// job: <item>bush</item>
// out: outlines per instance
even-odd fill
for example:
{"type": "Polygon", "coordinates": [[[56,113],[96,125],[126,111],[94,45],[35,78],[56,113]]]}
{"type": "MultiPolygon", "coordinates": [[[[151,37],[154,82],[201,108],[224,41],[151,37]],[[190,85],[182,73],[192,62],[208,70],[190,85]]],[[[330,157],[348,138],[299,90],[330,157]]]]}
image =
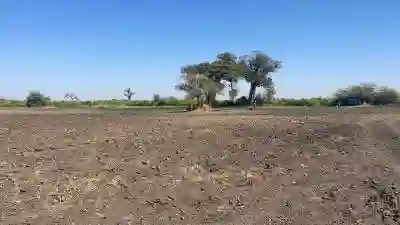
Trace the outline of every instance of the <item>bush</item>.
{"type": "Polygon", "coordinates": [[[235,102],[231,100],[225,100],[221,101],[218,101],[218,106],[221,107],[231,107],[235,106],[235,102]]]}
{"type": "Polygon", "coordinates": [[[78,101],[67,100],[63,100],[61,101],[52,101],[52,105],[56,107],[63,108],[71,108],[82,107],[83,105],[82,103],[78,101]]]}
{"type": "Polygon", "coordinates": [[[128,102],[124,105],[129,106],[152,106],[153,104],[153,102],[149,100],[136,100],[128,102]]]}
{"type": "Polygon", "coordinates": [[[399,93],[394,89],[392,89],[385,87],[383,88],[382,88],[377,91],[376,92],[373,98],[373,104],[376,105],[382,105],[393,104],[397,102],[399,98],[399,93]]]}
{"type": "MultiPolygon", "coordinates": [[[[146,107],[177,106],[175,107],[186,106],[196,102],[192,99],[177,99],[173,97],[154,99],[157,101],[147,100],[131,100],[133,101],[113,99],[111,100],[77,101],[71,101],[67,100],[57,101],[50,101],[50,99],[45,97],[39,93],[33,93],[32,95],[28,96],[26,101],[12,100],[0,99],[0,107],[21,107],[27,106],[28,98],[29,96],[30,102],[29,106],[53,105],[53,106],[63,108],[88,107],[101,107],[105,108],[120,107],[146,107]],[[39,99],[39,105],[32,104],[34,99],[39,99]],[[41,104],[42,101],[45,104],[41,104]]],[[[268,103],[268,105],[285,106],[306,106],[310,107],[319,106],[325,106],[334,105],[334,100],[318,97],[319,98],[303,99],[275,99],[268,103]]],[[[389,104],[397,100],[397,93],[390,90],[383,90],[375,96],[375,100],[374,104],[389,104]]],[[[240,107],[249,105],[246,97],[242,96],[235,101],[225,100],[217,101],[217,105],[220,107],[240,107]]],[[[263,96],[258,96],[258,106],[263,96]]]]}
{"type": "Polygon", "coordinates": [[[236,100],[234,104],[238,106],[244,106],[248,105],[248,100],[246,96],[242,96],[236,100]]]}
{"type": "Polygon", "coordinates": [[[175,99],[169,99],[165,101],[165,105],[172,106],[186,106],[190,104],[194,104],[195,102],[194,100],[190,99],[181,99],[183,100],[175,99]]]}
{"type": "Polygon", "coordinates": [[[45,106],[49,104],[50,103],[50,99],[49,97],[45,97],[42,93],[35,91],[33,91],[29,93],[29,94],[26,98],[26,106],[28,107],[37,106],[35,107],[45,106]]]}
{"type": "Polygon", "coordinates": [[[123,106],[124,104],[124,100],[112,99],[113,100],[108,100],[104,101],[105,106],[106,105],[113,106],[123,106]]]}
{"type": "Polygon", "coordinates": [[[0,107],[25,107],[26,105],[24,101],[16,100],[12,100],[0,99],[0,107]]]}
{"type": "Polygon", "coordinates": [[[166,106],[166,101],[161,99],[162,100],[154,101],[153,100],[153,105],[156,106],[166,106]]]}
{"type": "Polygon", "coordinates": [[[262,106],[264,103],[264,97],[261,95],[263,94],[257,93],[255,97],[255,101],[257,106],[262,106]]]}
{"type": "Polygon", "coordinates": [[[310,107],[319,106],[328,106],[329,104],[329,100],[325,98],[317,97],[319,98],[304,99],[306,98],[298,99],[285,99],[283,98],[274,100],[270,103],[271,105],[292,106],[306,106],[310,107]]]}
{"type": "Polygon", "coordinates": [[[92,101],[86,100],[88,101],[82,101],[81,104],[85,106],[91,107],[93,105],[93,101],[92,101]]]}
{"type": "MultiPolygon", "coordinates": [[[[354,85],[343,89],[339,89],[334,95],[333,103],[341,103],[341,105],[349,105],[349,99],[354,99],[359,101],[358,104],[364,104],[364,103],[376,105],[384,105],[397,103],[399,98],[399,94],[397,90],[387,87],[369,83],[363,83],[359,85],[354,85]]],[[[351,105],[355,105],[352,102],[351,105]]]]}

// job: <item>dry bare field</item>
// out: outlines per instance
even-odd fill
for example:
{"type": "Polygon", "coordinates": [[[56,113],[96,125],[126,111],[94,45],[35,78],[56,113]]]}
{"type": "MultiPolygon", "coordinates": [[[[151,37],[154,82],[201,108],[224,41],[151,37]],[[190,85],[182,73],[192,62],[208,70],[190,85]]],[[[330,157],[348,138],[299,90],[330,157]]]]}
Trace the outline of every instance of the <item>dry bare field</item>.
{"type": "Polygon", "coordinates": [[[265,109],[255,112],[178,113],[138,114],[113,112],[101,113],[78,112],[28,113],[1,111],[0,119],[0,224],[219,224],[399,224],[398,186],[400,181],[400,110],[396,108],[371,108],[328,109],[286,108],[265,109]]]}

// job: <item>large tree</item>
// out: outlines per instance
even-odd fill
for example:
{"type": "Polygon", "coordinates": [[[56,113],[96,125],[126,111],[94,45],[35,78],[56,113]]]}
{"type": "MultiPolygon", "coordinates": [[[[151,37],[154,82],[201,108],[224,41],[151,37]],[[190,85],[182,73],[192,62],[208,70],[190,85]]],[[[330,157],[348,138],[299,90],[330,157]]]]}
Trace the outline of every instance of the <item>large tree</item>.
{"type": "Polygon", "coordinates": [[[201,92],[204,97],[206,102],[212,107],[215,106],[216,95],[222,93],[226,83],[227,83],[230,89],[230,94],[237,93],[236,84],[242,73],[241,66],[237,62],[237,58],[234,54],[227,52],[216,55],[216,60],[209,62],[205,62],[186,66],[181,69],[181,72],[184,82],[178,85],[177,89],[186,91],[187,93],[191,92],[197,95],[201,92]],[[192,86],[196,83],[196,87],[192,86]]]}
{"type": "Polygon", "coordinates": [[[196,100],[196,103],[200,105],[207,102],[211,107],[213,103],[212,101],[214,96],[219,93],[223,90],[223,85],[214,81],[205,75],[200,73],[196,70],[191,70],[194,68],[189,66],[189,67],[182,68],[183,72],[181,76],[182,82],[175,86],[177,90],[185,91],[188,97],[196,100]]]}
{"type": "Polygon", "coordinates": [[[237,56],[228,52],[218,54],[216,60],[211,63],[211,73],[212,77],[216,77],[218,82],[224,82],[228,87],[230,99],[233,101],[236,96],[238,92],[237,83],[239,80],[243,78],[244,72],[243,65],[239,64],[237,56]]]}
{"type": "Polygon", "coordinates": [[[271,84],[270,82],[269,84],[265,89],[264,96],[266,100],[268,103],[272,103],[272,102],[274,99],[276,92],[274,83],[271,80],[271,84]]]}
{"type": "Polygon", "coordinates": [[[241,69],[243,70],[243,74],[246,81],[250,84],[250,88],[248,98],[249,103],[252,103],[255,97],[256,89],[258,87],[264,87],[268,88],[273,86],[273,82],[272,80],[271,73],[276,72],[282,67],[282,61],[272,59],[271,57],[261,52],[256,51],[249,55],[242,56],[239,60],[239,64],[242,65],[241,69]]]}

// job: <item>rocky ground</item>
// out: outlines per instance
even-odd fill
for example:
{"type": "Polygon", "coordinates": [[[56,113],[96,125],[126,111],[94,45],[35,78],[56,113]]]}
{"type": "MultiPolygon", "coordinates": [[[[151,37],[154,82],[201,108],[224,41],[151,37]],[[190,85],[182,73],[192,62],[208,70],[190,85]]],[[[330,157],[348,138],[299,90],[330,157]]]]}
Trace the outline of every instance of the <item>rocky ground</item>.
{"type": "Polygon", "coordinates": [[[281,108],[255,112],[225,113],[221,112],[148,115],[136,115],[116,112],[71,114],[67,113],[0,113],[0,224],[342,224],[399,224],[400,138],[400,110],[395,108],[340,109],[318,110],[281,108]]]}

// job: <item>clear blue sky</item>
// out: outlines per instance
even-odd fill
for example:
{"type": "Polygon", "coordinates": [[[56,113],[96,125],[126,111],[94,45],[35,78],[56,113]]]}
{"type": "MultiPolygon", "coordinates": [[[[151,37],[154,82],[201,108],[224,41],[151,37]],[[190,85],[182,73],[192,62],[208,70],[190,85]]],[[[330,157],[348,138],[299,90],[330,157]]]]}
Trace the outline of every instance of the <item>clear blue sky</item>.
{"type": "MultiPolygon", "coordinates": [[[[218,52],[229,51],[238,54],[245,54],[255,50],[260,50],[284,62],[284,69],[274,75],[279,97],[307,97],[331,94],[337,88],[362,82],[374,82],[396,88],[400,88],[400,0],[373,1],[369,0],[240,0],[204,0],[200,1],[178,0],[148,0],[144,1],[124,0],[0,0],[0,9],[0,96],[11,98],[24,98],[29,90],[39,90],[55,99],[61,99],[65,92],[74,92],[83,99],[123,98],[121,91],[128,86],[136,91],[138,99],[150,98],[156,92],[163,96],[173,95],[182,96],[179,92],[173,90],[173,86],[178,82],[180,67],[184,65],[213,59],[218,52]]],[[[241,84],[241,94],[247,94],[248,86],[241,84]]]]}

